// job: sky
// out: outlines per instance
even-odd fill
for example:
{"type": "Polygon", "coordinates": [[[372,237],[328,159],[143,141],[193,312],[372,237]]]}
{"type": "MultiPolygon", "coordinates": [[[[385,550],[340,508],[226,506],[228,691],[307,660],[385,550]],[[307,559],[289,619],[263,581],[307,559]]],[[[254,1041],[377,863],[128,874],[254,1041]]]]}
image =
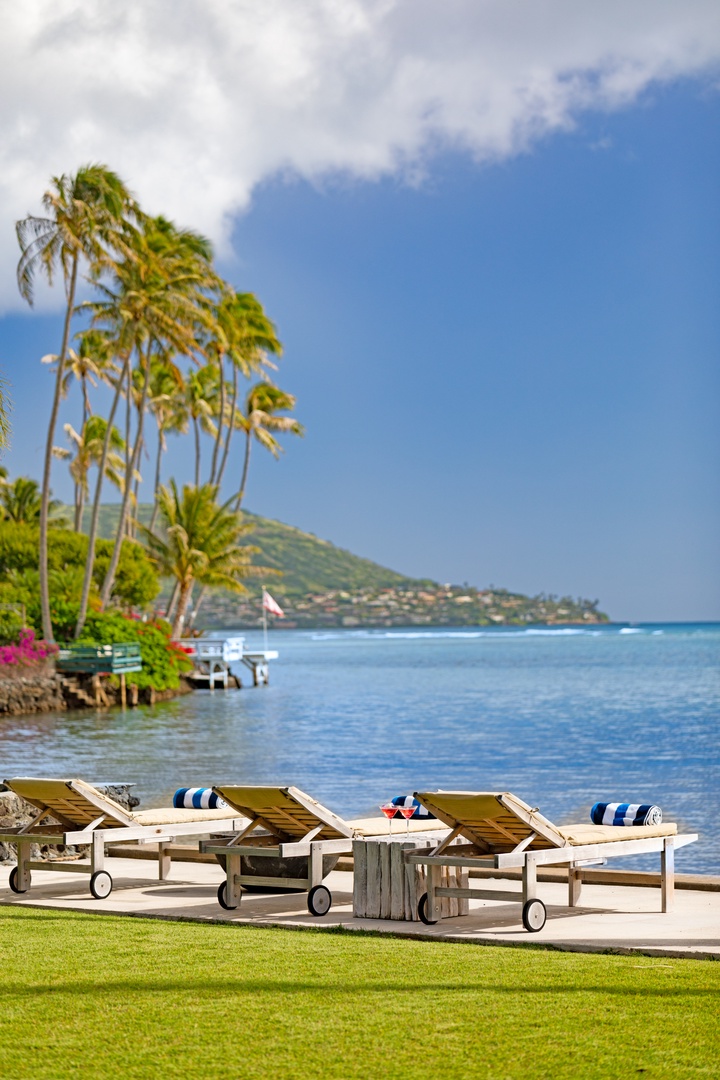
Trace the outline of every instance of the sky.
{"type": "MultiPolygon", "coordinates": [[[[291,524],[406,574],[455,583],[595,598],[616,621],[720,620],[720,437],[718,433],[720,325],[720,8],[713,2],[538,0],[293,0],[129,3],[1,0],[0,87],[6,107],[0,117],[0,368],[11,386],[13,438],[4,462],[12,474],[39,476],[52,391],[51,375],[38,359],[60,347],[62,289],[43,289],[32,312],[16,293],[14,220],[38,209],[50,176],[99,159],[120,173],[150,212],[161,212],[212,237],[224,277],[259,297],[285,343],[278,384],[295,395],[305,438],[288,438],[280,461],[258,452],[251,465],[246,508],[291,524]]],[[[164,476],[192,479],[190,438],[174,440],[164,476]]],[[[72,497],[66,466],[57,462],[52,480],[56,496],[72,497]]],[[[79,398],[69,397],[60,420],[79,425],[79,398]]],[[[237,444],[224,496],[230,497],[242,465],[237,444]]]]}

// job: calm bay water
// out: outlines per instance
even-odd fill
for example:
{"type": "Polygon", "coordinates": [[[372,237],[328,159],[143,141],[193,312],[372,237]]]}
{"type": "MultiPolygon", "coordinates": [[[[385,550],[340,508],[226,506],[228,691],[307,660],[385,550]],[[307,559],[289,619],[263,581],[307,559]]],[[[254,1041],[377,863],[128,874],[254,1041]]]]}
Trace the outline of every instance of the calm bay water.
{"type": "MultiPolygon", "coordinates": [[[[514,791],[558,823],[588,820],[593,801],[655,801],[682,829],[700,832],[699,842],[678,853],[678,870],[720,874],[720,624],[620,628],[295,632],[275,633],[269,645],[280,649],[280,659],[271,666],[271,687],[230,692],[201,692],[150,708],[8,718],[0,723],[0,769],[3,775],[80,776],[92,781],[133,781],[144,807],[167,804],[177,786],[230,782],[295,784],[346,817],[371,812],[386,798],[424,787],[514,791]]],[[[245,633],[249,646],[260,646],[259,634],[245,633]]],[[[631,866],[656,865],[640,858],[631,866]]]]}

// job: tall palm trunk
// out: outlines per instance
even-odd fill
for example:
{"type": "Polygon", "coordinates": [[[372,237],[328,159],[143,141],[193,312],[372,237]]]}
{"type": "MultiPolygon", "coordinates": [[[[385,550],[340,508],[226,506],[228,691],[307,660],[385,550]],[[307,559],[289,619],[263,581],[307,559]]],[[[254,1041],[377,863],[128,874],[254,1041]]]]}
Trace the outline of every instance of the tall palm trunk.
{"type": "Polygon", "coordinates": [[[243,470],[240,487],[236,498],[235,507],[236,512],[240,508],[245,492],[251,452],[252,440],[252,428],[246,434],[246,449],[243,470]]]}
{"type": "Polygon", "coordinates": [[[120,560],[120,555],[127,516],[127,508],[130,503],[130,494],[132,486],[132,477],[138,465],[142,443],[142,429],[145,419],[145,410],[148,400],[148,390],[150,386],[150,356],[153,341],[149,341],[145,361],[145,379],[142,383],[142,393],[138,407],[137,430],[130,467],[125,475],[125,484],[122,501],[120,505],[120,519],[112,553],[100,596],[100,611],[105,611],[109,601],[120,560]]]}
{"type": "MultiPolygon", "coordinates": [[[[135,539],[137,534],[137,517],[139,510],[139,488],[141,480],[141,475],[136,475],[134,482],[132,503],[134,511],[132,516],[128,515],[128,527],[127,534],[131,539],[135,539]]],[[[148,457],[147,452],[145,457],[148,457]]]]}
{"type": "Polygon", "coordinates": [[[218,461],[219,449],[222,442],[223,425],[225,414],[225,394],[224,371],[224,357],[222,353],[218,356],[219,386],[219,391],[220,395],[218,429],[214,444],[211,465],[209,483],[216,484],[216,473],[218,461]]]}
{"type": "Polygon", "coordinates": [[[123,369],[119,376],[108,419],[101,456],[98,466],[98,474],[89,529],[88,550],[79,612],[74,635],[76,639],[80,636],[86,619],[94,565],[95,545],[98,528],[101,490],[104,477],[109,449],[114,418],[122,392],[125,370],[130,367],[130,355],[128,354],[124,361],[123,369]]]}
{"type": "Polygon", "coordinates": [[[58,359],[56,382],[47,438],[42,485],[39,530],[39,578],[43,637],[48,641],[54,641],[50,609],[48,566],[48,525],[50,480],[54,437],[62,391],[62,383],[69,339],[70,326],[74,305],[78,264],[78,254],[74,253],[71,274],[67,297],[67,304],[61,349],[58,359]]]}
{"type": "Polygon", "coordinates": [[[171,635],[172,639],[178,639],[182,632],[183,626],[188,605],[192,592],[194,582],[191,578],[189,581],[183,582],[180,589],[180,593],[177,610],[173,621],[171,635]]]}
{"type": "Polygon", "coordinates": [[[153,532],[157,516],[159,506],[158,495],[160,487],[161,469],[161,464],[162,454],[164,450],[164,435],[161,416],[156,416],[158,429],[158,446],[156,460],[154,487],[154,503],[151,517],[148,529],[153,532]]]}
{"type": "Polygon", "coordinates": [[[215,482],[218,488],[220,488],[227,463],[230,445],[231,437],[234,431],[234,427],[237,408],[238,388],[238,372],[237,367],[233,364],[233,388],[230,413],[225,444],[218,474],[215,482]]]}
{"type": "Polygon", "coordinates": [[[79,533],[82,532],[82,521],[85,497],[83,485],[79,484],[76,484],[75,499],[75,519],[74,524],[75,532],[79,533]]]}
{"type": "Polygon", "coordinates": [[[143,428],[150,378],[150,365],[152,342],[147,347],[145,373],[141,399],[138,409],[138,428],[129,469],[126,477],[117,531],[110,563],[102,587],[100,599],[100,610],[104,610],[109,601],[117,570],[122,546],[132,483],[132,477],[139,463],[139,457],[143,439],[143,428]]]}
{"type": "Polygon", "coordinates": [[[201,454],[200,437],[199,422],[197,417],[192,417],[193,427],[194,427],[195,445],[196,456],[195,459],[195,486],[200,487],[200,472],[201,454]]]}
{"type": "Polygon", "coordinates": [[[90,403],[87,385],[87,377],[85,374],[81,374],[81,382],[83,402],[83,430],[89,417],[92,416],[92,409],[90,403]]]}
{"type": "Polygon", "coordinates": [[[166,616],[167,621],[172,622],[177,603],[179,597],[180,585],[179,581],[176,579],[174,583],[169,602],[167,607],[166,616]]]}
{"type": "Polygon", "coordinates": [[[203,584],[193,607],[192,615],[188,621],[187,628],[189,630],[193,629],[201,605],[206,593],[207,589],[208,588],[203,584]]]}

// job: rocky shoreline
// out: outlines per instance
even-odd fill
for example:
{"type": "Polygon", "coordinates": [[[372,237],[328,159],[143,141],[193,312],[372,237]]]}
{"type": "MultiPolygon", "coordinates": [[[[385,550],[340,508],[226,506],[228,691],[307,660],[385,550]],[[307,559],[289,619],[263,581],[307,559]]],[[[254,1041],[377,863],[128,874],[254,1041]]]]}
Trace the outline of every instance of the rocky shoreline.
{"type": "MultiPolygon", "coordinates": [[[[120,704],[120,690],[107,680],[103,680],[99,697],[91,677],[64,676],[54,671],[46,671],[0,677],[0,716],[11,716],[38,713],[64,711],[68,709],[104,708],[120,704]]],[[[176,690],[155,691],[151,688],[128,695],[128,704],[152,704],[190,692],[193,686],[186,680],[181,678],[181,686],[176,690]]]]}

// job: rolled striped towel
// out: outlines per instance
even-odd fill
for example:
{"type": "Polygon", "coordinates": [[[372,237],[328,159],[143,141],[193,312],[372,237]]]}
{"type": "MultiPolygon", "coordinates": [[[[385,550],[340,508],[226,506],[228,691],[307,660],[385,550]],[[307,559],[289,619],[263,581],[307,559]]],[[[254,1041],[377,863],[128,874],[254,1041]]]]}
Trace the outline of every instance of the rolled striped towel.
{"type": "Polygon", "coordinates": [[[222,809],[227,807],[227,803],[210,788],[191,787],[193,788],[181,788],[176,791],[173,797],[173,807],[178,808],[209,809],[222,809]]]}
{"type": "Polygon", "coordinates": [[[651,804],[609,803],[595,803],[591,810],[591,819],[594,824],[601,825],[628,826],[658,825],[662,824],[662,811],[658,806],[651,804]]]}
{"type": "MultiPolygon", "coordinates": [[[[411,818],[418,818],[435,819],[435,815],[430,812],[430,811],[411,795],[401,796],[396,797],[391,800],[392,804],[398,807],[407,807],[414,806],[414,811],[411,818]]],[[[398,808],[398,814],[395,816],[401,816],[398,808]]]]}

